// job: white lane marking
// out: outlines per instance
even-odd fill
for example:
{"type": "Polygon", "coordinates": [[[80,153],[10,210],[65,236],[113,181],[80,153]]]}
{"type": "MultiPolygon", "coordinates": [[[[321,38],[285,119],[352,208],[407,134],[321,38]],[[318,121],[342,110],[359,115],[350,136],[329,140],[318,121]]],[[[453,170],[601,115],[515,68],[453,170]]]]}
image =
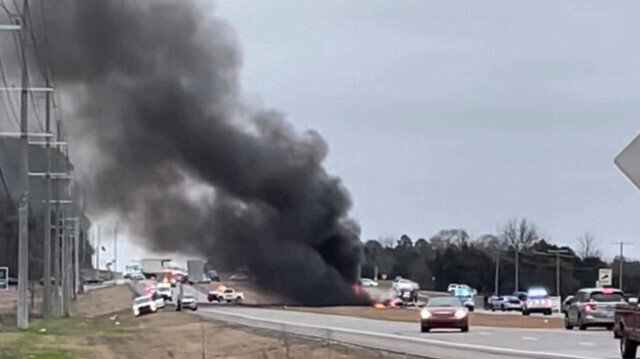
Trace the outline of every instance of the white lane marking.
{"type": "Polygon", "coordinates": [[[538,338],[527,336],[522,336],[521,339],[526,340],[538,340],[538,338]]]}
{"type": "Polygon", "coordinates": [[[357,334],[380,338],[424,344],[430,344],[445,347],[470,350],[483,351],[496,354],[525,355],[529,355],[538,358],[549,358],[558,359],[562,358],[571,359],[595,359],[591,357],[576,355],[559,354],[555,353],[525,350],[505,348],[463,343],[451,342],[423,338],[409,337],[383,333],[359,330],[335,327],[311,325],[279,320],[262,318],[244,314],[234,313],[209,308],[199,313],[194,313],[194,315],[211,314],[218,314],[217,319],[226,320],[219,317],[233,317],[251,320],[254,327],[258,322],[292,326],[302,328],[330,330],[337,332],[357,334]]]}
{"type": "Polygon", "coordinates": [[[592,342],[580,342],[577,344],[581,345],[588,346],[595,346],[596,344],[592,342]]]}
{"type": "Polygon", "coordinates": [[[484,336],[489,336],[490,334],[491,333],[483,332],[478,332],[477,334],[484,336]]]}

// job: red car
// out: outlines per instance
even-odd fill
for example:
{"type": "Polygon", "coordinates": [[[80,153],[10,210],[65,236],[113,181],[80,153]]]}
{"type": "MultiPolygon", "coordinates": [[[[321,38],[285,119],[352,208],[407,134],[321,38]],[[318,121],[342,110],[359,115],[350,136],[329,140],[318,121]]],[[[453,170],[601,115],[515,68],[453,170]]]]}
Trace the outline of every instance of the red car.
{"type": "Polygon", "coordinates": [[[469,331],[468,316],[468,310],[463,304],[459,298],[453,297],[436,297],[430,299],[425,307],[420,311],[421,319],[421,332],[428,332],[432,329],[439,328],[452,328],[459,329],[463,332],[469,331]]]}

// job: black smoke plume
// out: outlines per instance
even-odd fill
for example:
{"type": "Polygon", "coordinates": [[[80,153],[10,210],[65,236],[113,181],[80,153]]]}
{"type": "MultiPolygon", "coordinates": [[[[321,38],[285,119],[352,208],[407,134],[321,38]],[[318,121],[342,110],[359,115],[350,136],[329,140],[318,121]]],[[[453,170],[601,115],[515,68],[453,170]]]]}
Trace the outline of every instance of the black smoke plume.
{"type": "Polygon", "coordinates": [[[75,119],[69,129],[74,140],[81,143],[79,172],[91,174],[83,177],[94,207],[117,212],[151,249],[204,255],[220,268],[247,268],[260,285],[277,292],[292,302],[310,304],[354,303],[360,300],[351,287],[357,279],[361,255],[358,225],[347,217],[351,204],[348,192],[337,178],[328,174],[323,167],[328,146],[315,131],[296,133],[278,112],[250,108],[239,101],[238,71],[241,58],[232,27],[190,1],[43,0],[31,2],[36,39],[48,39],[39,43],[41,53],[48,53],[55,85],[67,96],[64,103],[75,119]]]}

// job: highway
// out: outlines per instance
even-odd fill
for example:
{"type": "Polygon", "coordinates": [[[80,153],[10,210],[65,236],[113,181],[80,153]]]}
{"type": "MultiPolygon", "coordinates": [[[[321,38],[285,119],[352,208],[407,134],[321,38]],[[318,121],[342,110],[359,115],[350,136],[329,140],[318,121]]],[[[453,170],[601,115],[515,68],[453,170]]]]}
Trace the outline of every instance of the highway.
{"type": "Polygon", "coordinates": [[[611,332],[595,329],[584,332],[580,331],[521,329],[503,329],[483,327],[472,327],[469,333],[462,333],[451,331],[420,333],[418,323],[397,322],[273,309],[223,306],[201,306],[195,314],[216,319],[257,327],[275,329],[297,334],[353,344],[431,358],[446,359],[542,358],[573,359],[608,359],[619,358],[617,346],[618,342],[612,338],[611,332]]]}

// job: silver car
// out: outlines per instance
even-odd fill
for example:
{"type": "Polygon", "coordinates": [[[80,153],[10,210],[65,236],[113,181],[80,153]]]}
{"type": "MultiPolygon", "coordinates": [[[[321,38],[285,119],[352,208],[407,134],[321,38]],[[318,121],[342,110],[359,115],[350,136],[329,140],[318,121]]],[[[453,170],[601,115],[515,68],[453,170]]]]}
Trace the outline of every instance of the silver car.
{"type": "Polygon", "coordinates": [[[502,301],[500,309],[503,311],[522,311],[523,307],[523,303],[522,302],[518,297],[514,296],[506,296],[502,297],[503,301],[502,301]]]}
{"type": "Polygon", "coordinates": [[[571,330],[574,326],[578,326],[580,330],[585,330],[589,326],[603,326],[610,330],[614,327],[614,314],[616,305],[625,303],[623,292],[617,289],[609,288],[586,288],[578,291],[574,297],[570,300],[565,317],[565,328],[571,330]]]}

